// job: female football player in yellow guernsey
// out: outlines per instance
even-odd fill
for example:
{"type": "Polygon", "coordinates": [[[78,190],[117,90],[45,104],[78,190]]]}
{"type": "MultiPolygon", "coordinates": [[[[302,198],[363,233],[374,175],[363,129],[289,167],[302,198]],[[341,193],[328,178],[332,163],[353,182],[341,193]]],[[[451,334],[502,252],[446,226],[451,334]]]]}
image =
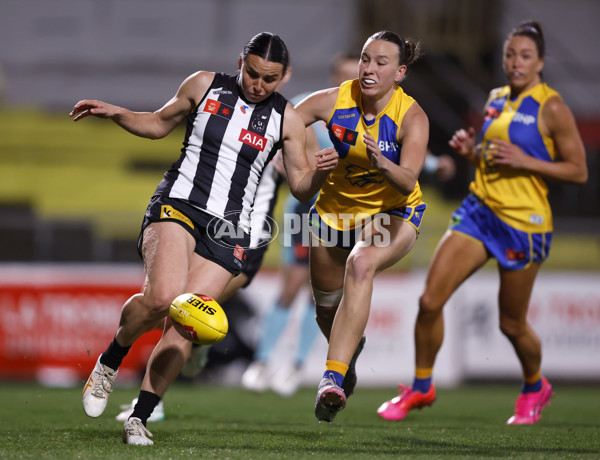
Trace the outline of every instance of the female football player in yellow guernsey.
{"type": "Polygon", "coordinates": [[[425,207],[417,179],[425,161],[429,128],[428,120],[423,110],[399,85],[405,75],[407,67],[419,57],[419,45],[388,31],[380,31],[366,40],[358,64],[358,79],[347,81],[337,87],[316,92],[298,104],[297,109],[307,126],[319,120],[326,121],[335,150],[339,153],[339,164],[326,181],[310,214],[311,241],[310,256],[311,282],[316,303],[318,324],[329,341],[326,370],[319,386],[315,408],[316,419],[331,422],[337,413],[345,407],[346,399],[353,391],[356,381],[354,363],[364,344],[363,333],[368,320],[374,276],[403,258],[414,246],[425,207]]]}
{"type": "Polygon", "coordinates": [[[519,25],[509,33],[504,43],[503,62],[508,85],[492,91],[485,106],[481,145],[475,145],[473,128],[457,131],[449,142],[450,146],[476,166],[476,176],[470,187],[470,193],[453,215],[449,229],[440,241],[429,270],[424,291],[419,301],[419,311],[415,328],[416,364],[415,378],[411,388],[402,386],[399,396],[382,404],[377,413],[386,420],[401,420],[413,409],[432,404],[437,394],[431,380],[434,362],[443,339],[443,306],[460,284],[492,258],[497,259],[500,278],[499,299],[500,329],[513,346],[521,366],[524,380],[514,413],[508,420],[507,424],[533,424],[539,420],[541,412],[553,395],[551,385],[541,374],[541,343],[527,321],[528,305],[535,278],[542,262],[548,257],[553,228],[551,211],[547,198],[545,179],[582,185],[587,179],[585,152],[572,114],[559,95],[542,80],[545,42],[539,23],[529,21],[519,25]]]}

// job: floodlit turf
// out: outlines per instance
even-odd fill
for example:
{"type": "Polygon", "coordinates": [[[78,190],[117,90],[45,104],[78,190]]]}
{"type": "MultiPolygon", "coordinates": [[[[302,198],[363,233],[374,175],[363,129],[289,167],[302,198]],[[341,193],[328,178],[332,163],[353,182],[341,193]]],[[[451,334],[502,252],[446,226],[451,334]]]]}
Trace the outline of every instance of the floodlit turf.
{"type": "Polygon", "coordinates": [[[556,396],[538,424],[531,426],[506,426],[505,421],[510,416],[518,388],[511,386],[473,386],[441,390],[433,407],[412,413],[402,422],[388,422],[379,418],[375,411],[380,403],[394,395],[394,389],[358,389],[333,424],[317,423],[313,413],[315,390],[305,388],[292,398],[282,399],[272,393],[255,394],[236,388],[219,388],[210,386],[175,384],[165,397],[166,420],[147,425],[154,435],[155,446],[125,446],[121,441],[122,424],[113,420],[121,404],[129,402],[137,394],[137,390],[117,388],[112,395],[106,413],[98,419],[87,418],[81,408],[81,389],[50,389],[34,385],[0,384],[0,459],[31,458],[101,458],[138,459],[155,458],[276,459],[297,458],[305,459],[452,458],[600,458],[600,390],[591,386],[576,387],[555,384],[556,396]]]}

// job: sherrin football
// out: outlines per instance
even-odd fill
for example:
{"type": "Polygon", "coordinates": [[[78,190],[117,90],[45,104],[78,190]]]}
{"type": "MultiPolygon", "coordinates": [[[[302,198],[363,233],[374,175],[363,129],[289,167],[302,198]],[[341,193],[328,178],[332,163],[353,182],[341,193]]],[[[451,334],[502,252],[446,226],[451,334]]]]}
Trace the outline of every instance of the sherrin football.
{"type": "Polygon", "coordinates": [[[194,343],[202,345],[216,344],[225,338],[228,331],[228,322],[227,317],[224,311],[217,301],[208,296],[191,293],[186,293],[180,295],[172,301],[169,311],[169,315],[173,325],[178,332],[186,339],[194,343]]]}

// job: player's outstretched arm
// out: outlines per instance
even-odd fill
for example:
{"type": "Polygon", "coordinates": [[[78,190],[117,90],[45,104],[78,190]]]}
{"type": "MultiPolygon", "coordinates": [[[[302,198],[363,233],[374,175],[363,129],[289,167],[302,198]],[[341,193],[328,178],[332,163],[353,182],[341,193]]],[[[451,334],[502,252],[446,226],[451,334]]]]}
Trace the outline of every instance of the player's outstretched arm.
{"type": "Polygon", "coordinates": [[[196,106],[199,100],[208,88],[214,77],[214,73],[201,71],[190,76],[182,83],[175,96],[160,109],[154,112],[133,112],[128,109],[97,100],[83,100],[78,102],[69,114],[75,122],[89,116],[93,116],[110,119],[127,131],[141,137],[153,139],[160,139],[169,134],[196,106]]]}

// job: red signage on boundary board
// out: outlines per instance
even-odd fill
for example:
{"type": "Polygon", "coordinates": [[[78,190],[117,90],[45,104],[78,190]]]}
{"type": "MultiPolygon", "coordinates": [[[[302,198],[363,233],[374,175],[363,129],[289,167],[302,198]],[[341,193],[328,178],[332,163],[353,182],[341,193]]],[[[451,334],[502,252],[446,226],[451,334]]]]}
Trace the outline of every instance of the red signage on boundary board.
{"type": "MultiPolygon", "coordinates": [[[[25,277],[20,280],[13,275],[11,280],[0,279],[0,379],[30,379],[63,373],[86,380],[100,354],[104,351],[112,339],[118,325],[122,306],[128,298],[140,291],[143,280],[134,270],[134,276],[123,277],[111,276],[102,270],[93,276],[80,276],[73,272],[68,273],[58,269],[48,278],[25,277]]],[[[138,375],[143,371],[148,356],[161,335],[161,331],[151,331],[143,336],[136,342],[123,362],[120,374],[138,375]]],[[[94,273],[87,269],[89,275],[94,273]]]]}

